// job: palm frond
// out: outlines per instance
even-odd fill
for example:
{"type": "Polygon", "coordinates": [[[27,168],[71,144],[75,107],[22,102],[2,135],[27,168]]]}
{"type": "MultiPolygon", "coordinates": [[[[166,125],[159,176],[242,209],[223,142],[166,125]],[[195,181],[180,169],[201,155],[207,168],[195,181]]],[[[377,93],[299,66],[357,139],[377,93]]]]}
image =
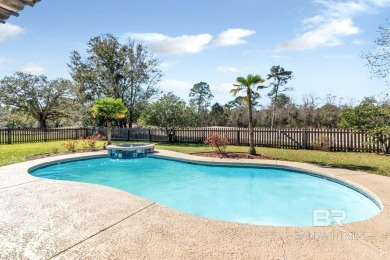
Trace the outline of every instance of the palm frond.
{"type": "Polygon", "coordinates": [[[242,92],[242,88],[236,87],[238,88],[234,88],[230,90],[230,93],[234,95],[234,96],[237,95],[241,90],[242,92]]]}
{"type": "Polygon", "coordinates": [[[258,87],[257,85],[257,90],[268,88],[268,86],[260,85],[258,87]]]}

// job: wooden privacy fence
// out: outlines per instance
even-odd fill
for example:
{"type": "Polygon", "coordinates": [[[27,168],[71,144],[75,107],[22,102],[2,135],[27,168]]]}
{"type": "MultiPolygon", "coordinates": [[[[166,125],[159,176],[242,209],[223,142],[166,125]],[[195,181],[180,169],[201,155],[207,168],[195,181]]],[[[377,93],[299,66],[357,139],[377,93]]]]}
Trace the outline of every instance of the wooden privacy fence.
{"type": "MultiPolygon", "coordinates": [[[[333,151],[375,152],[381,152],[382,148],[378,142],[370,142],[370,138],[364,133],[358,133],[350,129],[283,129],[255,128],[254,135],[255,146],[259,146],[290,149],[319,149],[333,151]]],[[[249,130],[245,128],[205,128],[190,128],[177,130],[173,140],[178,143],[203,143],[209,134],[213,132],[228,135],[230,145],[249,145],[249,130]]],[[[128,129],[118,128],[113,130],[113,140],[168,142],[168,138],[164,132],[159,129],[146,129],[138,128],[128,129]]]]}
{"type": "Polygon", "coordinates": [[[63,140],[84,138],[89,136],[94,133],[94,128],[52,128],[48,129],[34,128],[30,128],[28,129],[0,129],[0,144],[28,143],[39,142],[54,141],[58,141],[63,140]]]}
{"type": "MultiPolygon", "coordinates": [[[[381,152],[382,149],[378,142],[370,142],[370,138],[364,133],[359,133],[355,132],[351,129],[283,129],[255,128],[254,135],[255,146],[259,146],[290,149],[320,149],[332,151],[376,152],[381,152]]],[[[67,128],[35,129],[0,129],[0,144],[23,143],[53,141],[84,138],[98,132],[105,135],[105,128],[67,128]]],[[[213,132],[227,135],[229,139],[229,144],[236,145],[249,145],[249,130],[246,128],[216,128],[207,127],[203,128],[191,128],[176,130],[173,140],[178,143],[203,143],[209,134],[213,132]]],[[[168,138],[164,132],[157,128],[114,128],[113,131],[112,139],[120,141],[136,141],[167,142],[168,138]]]]}

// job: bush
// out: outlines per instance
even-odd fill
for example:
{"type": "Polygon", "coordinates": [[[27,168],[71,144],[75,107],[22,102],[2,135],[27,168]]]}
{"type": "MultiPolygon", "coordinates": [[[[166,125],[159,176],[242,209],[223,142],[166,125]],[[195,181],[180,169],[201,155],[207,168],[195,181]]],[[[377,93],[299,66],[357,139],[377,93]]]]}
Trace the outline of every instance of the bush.
{"type": "Polygon", "coordinates": [[[77,140],[66,140],[66,142],[62,144],[69,152],[76,152],[77,148],[76,148],[78,144],[79,141],[77,140]]]}
{"type": "Polygon", "coordinates": [[[227,136],[227,135],[216,133],[213,133],[209,134],[204,143],[209,146],[216,152],[220,154],[224,154],[226,149],[226,147],[229,141],[229,139],[227,136]]]}
{"type": "Polygon", "coordinates": [[[315,150],[330,151],[332,146],[331,142],[329,137],[323,134],[322,134],[315,140],[314,147],[315,150]]]}
{"type": "Polygon", "coordinates": [[[96,150],[96,142],[99,140],[103,139],[103,136],[97,133],[95,134],[93,134],[93,135],[86,138],[80,138],[81,142],[82,140],[83,149],[85,150],[89,150],[91,151],[96,150]]]}

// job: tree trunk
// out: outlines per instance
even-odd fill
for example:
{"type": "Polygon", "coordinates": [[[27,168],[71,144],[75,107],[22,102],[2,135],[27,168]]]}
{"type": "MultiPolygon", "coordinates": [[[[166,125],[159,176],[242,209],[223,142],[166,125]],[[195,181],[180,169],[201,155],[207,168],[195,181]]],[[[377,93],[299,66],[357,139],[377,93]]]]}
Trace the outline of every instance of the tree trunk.
{"type": "Polygon", "coordinates": [[[382,149],[384,154],[390,154],[390,146],[387,145],[385,140],[382,144],[382,149]]]}
{"type": "Polygon", "coordinates": [[[169,143],[173,143],[175,140],[174,141],[175,134],[175,130],[168,130],[166,127],[165,129],[165,133],[166,133],[168,137],[168,141],[169,143]]]}
{"type": "Polygon", "coordinates": [[[127,124],[126,126],[126,119],[120,119],[119,122],[119,127],[122,128],[126,128],[127,124]]]}
{"type": "Polygon", "coordinates": [[[107,122],[107,145],[111,145],[112,144],[111,140],[112,134],[112,126],[111,122],[107,122]]]}
{"type": "Polygon", "coordinates": [[[46,121],[46,119],[41,119],[40,121],[39,119],[40,128],[45,129],[47,128],[46,121]]]}
{"type": "Polygon", "coordinates": [[[133,120],[134,118],[133,111],[129,109],[129,120],[128,125],[129,123],[129,128],[132,128],[133,120]]]}
{"type": "Polygon", "coordinates": [[[247,92],[248,102],[249,123],[249,143],[250,145],[248,153],[251,155],[256,155],[256,151],[254,145],[254,137],[253,120],[252,101],[251,90],[248,88],[247,92]]]}
{"type": "Polygon", "coordinates": [[[278,93],[276,91],[274,101],[272,114],[271,121],[271,129],[273,129],[274,125],[274,121],[275,117],[276,107],[277,97],[278,93]]]}

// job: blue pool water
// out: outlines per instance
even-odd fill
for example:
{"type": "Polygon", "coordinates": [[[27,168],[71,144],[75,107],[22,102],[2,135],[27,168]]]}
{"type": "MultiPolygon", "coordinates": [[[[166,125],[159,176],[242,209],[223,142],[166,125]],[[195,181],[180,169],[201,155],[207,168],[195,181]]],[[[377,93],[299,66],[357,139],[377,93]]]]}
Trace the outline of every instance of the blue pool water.
{"type": "Polygon", "coordinates": [[[367,219],[379,213],[380,209],[373,201],[362,194],[341,184],[293,170],[278,168],[213,166],[187,163],[170,160],[147,157],[143,158],[128,160],[101,158],[73,161],[47,166],[29,171],[32,175],[44,178],[92,183],[114,187],[184,212],[213,219],[263,225],[288,226],[313,226],[313,210],[344,210],[347,214],[347,218],[342,222],[347,223],[367,219]]]}

